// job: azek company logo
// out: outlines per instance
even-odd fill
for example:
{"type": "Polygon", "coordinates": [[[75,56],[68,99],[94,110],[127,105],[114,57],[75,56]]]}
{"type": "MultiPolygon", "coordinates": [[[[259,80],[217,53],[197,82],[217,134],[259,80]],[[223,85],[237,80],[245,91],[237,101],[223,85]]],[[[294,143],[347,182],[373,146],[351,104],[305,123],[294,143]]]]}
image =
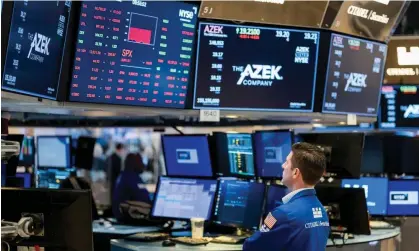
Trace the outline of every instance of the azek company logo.
{"type": "Polygon", "coordinates": [[[44,59],[44,57],[40,55],[35,54],[32,52],[33,48],[36,52],[49,56],[49,50],[48,50],[51,39],[39,33],[35,33],[33,36],[30,49],[27,58],[31,60],[37,61],[41,63],[43,63],[44,59]]]}
{"type": "Polygon", "coordinates": [[[233,66],[233,71],[237,72],[241,72],[240,77],[236,85],[241,85],[262,86],[266,86],[271,87],[274,80],[283,80],[283,76],[279,76],[279,72],[282,68],[282,66],[266,65],[248,64],[243,70],[243,66],[233,66]],[[245,79],[249,77],[251,79],[245,79]]]}
{"type": "Polygon", "coordinates": [[[419,104],[412,104],[414,105],[409,105],[404,114],[404,118],[419,118],[419,104]]]}
{"type": "Polygon", "coordinates": [[[347,83],[345,87],[345,91],[350,92],[360,92],[365,88],[367,87],[366,80],[368,76],[367,74],[355,73],[350,73],[348,78],[347,79],[347,83]]]}

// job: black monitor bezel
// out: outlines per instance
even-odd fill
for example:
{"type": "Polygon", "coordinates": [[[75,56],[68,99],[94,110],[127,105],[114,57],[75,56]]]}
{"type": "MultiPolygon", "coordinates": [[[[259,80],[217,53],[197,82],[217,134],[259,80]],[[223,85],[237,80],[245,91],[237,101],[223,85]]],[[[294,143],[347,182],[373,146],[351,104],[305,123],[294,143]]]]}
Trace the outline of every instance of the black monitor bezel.
{"type": "MultiPolygon", "coordinates": [[[[217,215],[216,217],[215,212],[217,205],[217,199],[222,180],[224,178],[220,178],[218,181],[218,185],[214,200],[211,218],[211,222],[216,225],[228,227],[240,228],[241,229],[250,229],[246,227],[246,226],[234,223],[229,223],[217,222],[217,215]]],[[[267,185],[263,183],[259,182],[255,180],[243,180],[235,178],[227,177],[225,177],[225,181],[237,181],[251,183],[259,184],[264,186],[264,191],[262,195],[261,196],[262,200],[261,201],[259,219],[259,225],[255,228],[259,228],[261,224],[264,211],[266,193],[267,191],[267,185]]],[[[249,230],[253,230],[255,229],[251,229],[249,230]]]]}
{"type": "Polygon", "coordinates": [[[262,179],[267,180],[277,180],[282,179],[282,176],[278,177],[274,176],[264,176],[260,175],[259,171],[259,167],[256,160],[257,160],[257,156],[258,154],[256,150],[255,150],[256,145],[255,134],[260,133],[280,133],[284,132],[290,133],[291,143],[291,147],[293,143],[294,144],[295,137],[294,136],[295,134],[293,129],[279,129],[275,130],[260,130],[254,131],[252,135],[253,153],[254,160],[255,176],[262,179]]]}
{"type": "Polygon", "coordinates": [[[211,157],[211,151],[209,143],[209,135],[207,134],[164,134],[162,135],[161,136],[161,143],[162,151],[165,163],[165,167],[166,175],[164,176],[170,177],[185,178],[189,178],[206,179],[213,178],[215,177],[214,172],[213,161],[211,157]],[[207,140],[208,145],[207,143],[209,157],[211,170],[211,176],[199,176],[179,175],[173,175],[169,174],[168,169],[168,164],[167,166],[168,161],[166,157],[166,152],[163,138],[165,137],[205,137],[207,140]]]}
{"type": "Polygon", "coordinates": [[[68,169],[72,168],[73,162],[72,164],[71,149],[72,140],[71,136],[67,135],[38,135],[40,136],[36,136],[36,144],[35,142],[36,148],[36,154],[35,163],[37,168],[41,168],[46,169],[51,168],[64,169],[68,169]],[[39,146],[39,138],[56,138],[58,137],[63,137],[68,138],[70,143],[69,144],[69,160],[70,166],[66,167],[48,166],[40,166],[39,163],[39,156],[38,152],[39,146]]]}
{"type": "Polygon", "coordinates": [[[156,206],[157,198],[157,194],[159,190],[161,181],[161,178],[177,179],[196,180],[211,181],[215,181],[216,185],[216,190],[215,190],[213,199],[211,207],[209,212],[208,219],[204,220],[207,222],[212,220],[213,212],[215,207],[214,205],[216,201],[216,197],[219,187],[219,180],[215,179],[211,179],[205,178],[207,179],[197,178],[193,178],[187,177],[187,178],[163,176],[159,176],[156,186],[155,192],[153,197],[152,206],[150,210],[150,218],[154,220],[175,220],[186,221],[191,219],[189,218],[178,218],[174,217],[154,216],[153,213],[156,206]]]}

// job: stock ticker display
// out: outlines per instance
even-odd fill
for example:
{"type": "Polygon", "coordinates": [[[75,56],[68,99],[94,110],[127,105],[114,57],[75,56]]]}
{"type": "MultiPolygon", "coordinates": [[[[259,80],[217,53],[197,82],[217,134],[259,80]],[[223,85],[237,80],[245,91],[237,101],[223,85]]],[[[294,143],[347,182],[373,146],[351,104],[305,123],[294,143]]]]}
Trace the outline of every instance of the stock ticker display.
{"type": "Polygon", "coordinates": [[[318,48],[320,32],[272,28],[222,24],[201,22],[200,24],[195,81],[194,108],[210,108],[240,110],[304,111],[309,112],[313,110],[313,99],[316,76],[318,48]]]}
{"type": "Polygon", "coordinates": [[[252,138],[251,134],[236,134],[227,134],[229,163],[230,163],[230,173],[251,176],[255,176],[253,153],[252,138]]]}
{"type": "Polygon", "coordinates": [[[2,88],[4,90],[15,92],[48,99],[56,99],[60,81],[61,65],[71,5],[71,1],[15,1],[12,14],[3,75],[2,88]]]}
{"type": "Polygon", "coordinates": [[[381,106],[380,117],[380,122],[379,126],[384,129],[387,128],[419,128],[419,86],[407,85],[402,86],[382,86],[381,106]]]}
{"type": "Polygon", "coordinates": [[[383,69],[385,61],[387,47],[383,44],[368,41],[342,35],[332,34],[329,56],[328,69],[326,79],[323,108],[323,112],[328,113],[348,113],[375,116],[377,112],[380,92],[383,75],[383,69]]]}
{"type": "Polygon", "coordinates": [[[135,0],[127,2],[83,2],[80,19],[78,41],[71,88],[70,101],[161,107],[184,108],[188,86],[191,60],[193,49],[197,18],[197,7],[192,4],[177,2],[161,2],[139,1],[135,0]]]}

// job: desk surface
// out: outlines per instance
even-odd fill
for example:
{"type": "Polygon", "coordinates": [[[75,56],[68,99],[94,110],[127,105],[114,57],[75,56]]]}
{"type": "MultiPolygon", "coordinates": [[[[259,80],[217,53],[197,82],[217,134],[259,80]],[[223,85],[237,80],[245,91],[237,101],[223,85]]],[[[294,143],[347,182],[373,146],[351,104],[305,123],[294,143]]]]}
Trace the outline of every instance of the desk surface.
{"type": "MultiPolygon", "coordinates": [[[[204,251],[233,251],[242,250],[242,245],[217,244],[211,243],[205,246],[189,246],[178,244],[174,247],[162,247],[161,241],[148,243],[123,240],[111,240],[112,251],[127,251],[146,250],[151,251],[164,249],[170,251],[170,250],[187,251],[195,250],[204,251]]],[[[352,239],[345,241],[345,245],[357,244],[383,240],[395,237],[400,234],[400,228],[385,230],[372,230],[372,235],[359,235],[352,239]]],[[[335,245],[342,245],[342,241],[335,241],[335,245]]],[[[327,246],[334,246],[331,240],[329,240],[327,246]]]]}
{"type": "MultiPolygon", "coordinates": [[[[101,225],[97,220],[93,224],[93,233],[106,234],[128,235],[130,235],[142,232],[154,232],[159,231],[162,229],[160,227],[154,226],[137,226],[123,225],[114,223],[110,224],[106,223],[101,225]]],[[[182,225],[182,222],[176,221],[172,229],[176,230],[180,230],[184,228],[182,225]]]]}

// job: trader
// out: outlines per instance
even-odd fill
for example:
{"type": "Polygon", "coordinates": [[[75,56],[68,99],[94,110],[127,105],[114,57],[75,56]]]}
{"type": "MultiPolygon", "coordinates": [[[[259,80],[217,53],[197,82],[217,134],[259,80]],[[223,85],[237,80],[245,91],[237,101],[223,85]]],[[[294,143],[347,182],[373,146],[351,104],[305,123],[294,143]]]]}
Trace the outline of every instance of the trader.
{"type": "Polygon", "coordinates": [[[245,241],[243,248],[244,251],[268,251],[293,250],[316,251],[325,250],[329,233],[329,224],[327,214],[325,210],[317,198],[314,186],[318,183],[325,171],[326,163],[326,157],[322,150],[315,146],[307,143],[297,143],[292,146],[292,150],[287,157],[286,161],[283,165],[283,177],[282,182],[287,187],[290,192],[282,200],[283,204],[280,205],[270,213],[265,219],[259,231],[245,241]]]}

